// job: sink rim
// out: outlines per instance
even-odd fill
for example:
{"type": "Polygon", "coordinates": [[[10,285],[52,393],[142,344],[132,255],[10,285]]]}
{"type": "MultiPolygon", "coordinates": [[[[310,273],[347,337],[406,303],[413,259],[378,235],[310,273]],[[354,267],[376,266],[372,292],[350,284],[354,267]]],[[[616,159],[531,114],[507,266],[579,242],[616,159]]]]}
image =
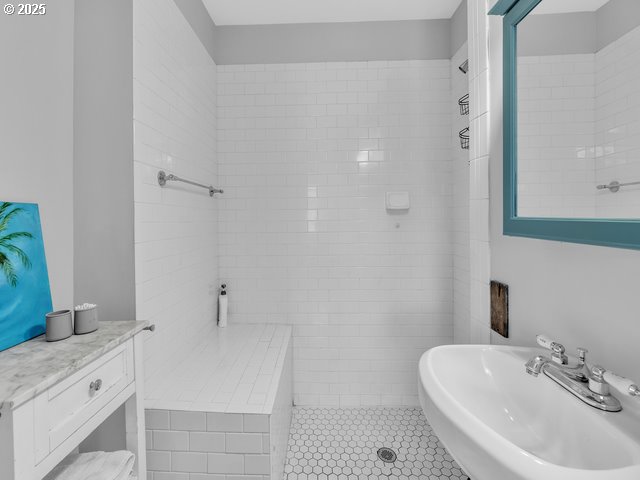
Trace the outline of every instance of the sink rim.
{"type": "MultiPolygon", "coordinates": [[[[490,453],[496,449],[501,452],[499,461],[516,471],[521,470],[523,459],[538,472],[537,475],[548,475],[550,470],[563,474],[580,475],[583,479],[602,478],[602,474],[610,475],[615,474],[617,478],[638,478],[626,476],[630,474],[640,476],[640,458],[637,463],[600,469],[588,469],[558,464],[537,455],[519,446],[472,412],[441,383],[442,373],[438,374],[429,360],[433,355],[438,354],[443,350],[461,350],[494,351],[508,353],[523,358],[523,364],[530,355],[538,354],[542,350],[535,348],[527,347],[492,345],[443,345],[427,350],[420,359],[419,366],[420,385],[438,411],[462,433],[478,444],[489,456],[496,457],[490,453]],[[492,445],[491,451],[485,447],[488,443],[492,445]],[[487,439],[481,443],[479,439],[487,439]]],[[[617,413],[606,413],[606,415],[620,415],[617,413]]],[[[559,394],[569,394],[559,390],[559,394]]],[[[539,478],[535,475],[530,478],[539,478]]],[[[580,402],[579,398],[574,401],[580,402]]]]}

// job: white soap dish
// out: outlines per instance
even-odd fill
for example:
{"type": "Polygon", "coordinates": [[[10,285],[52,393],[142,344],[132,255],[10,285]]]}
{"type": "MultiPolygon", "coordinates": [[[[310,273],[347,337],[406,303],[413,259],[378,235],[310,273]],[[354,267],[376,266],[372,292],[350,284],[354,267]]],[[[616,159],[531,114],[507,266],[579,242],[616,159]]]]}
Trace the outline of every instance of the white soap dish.
{"type": "Polygon", "coordinates": [[[405,191],[398,192],[386,192],[386,210],[410,210],[410,197],[409,192],[405,191]]]}

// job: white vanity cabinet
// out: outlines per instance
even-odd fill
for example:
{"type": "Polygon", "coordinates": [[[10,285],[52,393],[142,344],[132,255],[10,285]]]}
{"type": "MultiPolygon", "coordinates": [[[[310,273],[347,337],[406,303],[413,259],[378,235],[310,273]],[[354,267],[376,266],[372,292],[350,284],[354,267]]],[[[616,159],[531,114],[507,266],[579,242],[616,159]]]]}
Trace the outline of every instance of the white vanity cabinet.
{"type": "Polygon", "coordinates": [[[40,480],[71,452],[110,415],[122,404],[126,408],[126,448],[136,454],[135,474],[142,480],[146,479],[144,407],[142,360],[142,330],[147,326],[145,322],[101,322],[99,331],[53,343],[47,343],[42,336],[0,353],[0,480],[40,480]]]}

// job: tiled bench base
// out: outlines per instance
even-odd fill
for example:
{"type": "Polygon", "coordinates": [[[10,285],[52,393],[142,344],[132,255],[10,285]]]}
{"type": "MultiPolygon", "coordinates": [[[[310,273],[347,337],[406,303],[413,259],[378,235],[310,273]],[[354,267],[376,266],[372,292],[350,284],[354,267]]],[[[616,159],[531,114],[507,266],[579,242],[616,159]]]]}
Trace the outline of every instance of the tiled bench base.
{"type": "Polygon", "coordinates": [[[278,382],[277,392],[269,413],[239,413],[151,408],[146,409],[148,480],[282,480],[292,413],[292,377],[291,344],[285,347],[286,352],[278,382]]]}
{"type": "Polygon", "coordinates": [[[244,479],[269,480],[271,472],[270,451],[270,415],[213,413],[158,410],[146,410],[149,480],[239,480],[244,479]]]}

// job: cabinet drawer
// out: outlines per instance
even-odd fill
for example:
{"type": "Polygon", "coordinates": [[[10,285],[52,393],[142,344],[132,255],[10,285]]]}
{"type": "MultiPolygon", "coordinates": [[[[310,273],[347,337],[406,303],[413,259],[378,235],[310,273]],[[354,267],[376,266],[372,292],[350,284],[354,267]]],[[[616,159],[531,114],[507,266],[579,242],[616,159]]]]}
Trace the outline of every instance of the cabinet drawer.
{"type": "MultiPolygon", "coordinates": [[[[46,415],[38,416],[40,421],[45,423],[48,436],[48,452],[52,451],[94,415],[134,380],[133,355],[133,342],[128,341],[82,369],[75,374],[49,389],[46,400],[46,415]]],[[[44,433],[44,425],[36,425],[36,429],[44,433]]]]}

